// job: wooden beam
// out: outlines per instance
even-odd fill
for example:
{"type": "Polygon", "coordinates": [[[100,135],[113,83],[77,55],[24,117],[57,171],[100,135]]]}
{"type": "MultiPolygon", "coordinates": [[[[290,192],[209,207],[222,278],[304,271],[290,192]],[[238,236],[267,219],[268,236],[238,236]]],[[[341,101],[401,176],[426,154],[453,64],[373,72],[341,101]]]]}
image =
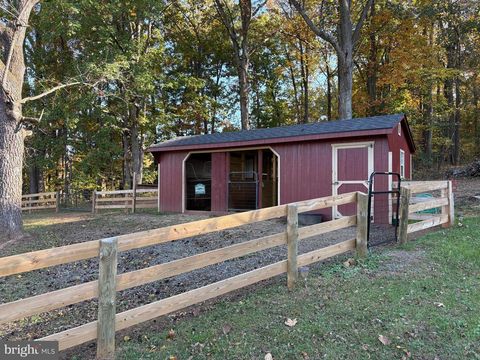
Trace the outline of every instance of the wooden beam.
{"type": "Polygon", "coordinates": [[[410,204],[409,207],[409,212],[410,214],[422,211],[440,207],[443,206],[448,205],[448,199],[447,197],[443,197],[441,198],[434,198],[430,200],[424,201],[426,202],[421,202],[414,204],[410,204]]]}
{"type": "Polygon", "coordinates": [[[27,210],[31,211],[32,210],[49,209],[55,209],[56,207],[56,205],[50,205],[46,206],[33,206],[25,208],[22,208],[22,211],[27,210]]]}
{"type": "Polygon", "coordinates": [[[442,189],[448,187],[448,181],[414,181],[412,182],[402,182],[402,187],[406,187],[410,189],[412,194],[416,193],[429,192],[442,189]]]}
{"type": "Polygon", "coordinates": [[[422,230],[432,227],[447,223],[449,221],[449,217],[448,214],[443,214],[441,215],[433,216],[429,219],[418,222],[411,224],[408,225],[407,232],[411,233],[422,230]]]}
{"type": "Polygon", "coordinates": [[[293,289],[298,279],[298,267],[297,263],[298,249],[298,240],[299,236],[298,229],[298,209],[296,205],[288,205],[287,210],[287,245],[288,249],[287,262],[287,285],[290,290],[293,289]]]}
{"type": "Polygon", "coordinates": [[[449,226],[453,226],[455,224],[454,205],[454,199],[453,186],[452,181],[449,181],[448,184],[448,195],[449,203],[448,207],[449,213],[448,211],[449,219],[449,223],[448,221],[449,226]]]}
{"type": "Polygon", "coordinates": [[[100,240],[99,261],[98,298],[98,311],[97,332],[98,336],[97,347],[97,359],[114,359],[115,351],[115,327],[116,305],[116,285],[117,263],[117,239],[114,238],[100,240]]]}
{"type": "Polygon", "coordinates": [[[96,190],[93,190],[92,195],[92,214],[95,214],[96,212],[96,190]]]}
{"type": "Polygon", "coordinates": [[[302,227],[298,229],[299,239],[300,240],[311,237],[323,234],[344,228],[351,226],[357,225],[357,218],[356,214],[351,216],[347,216],[337,219],[321,223],[308,226],[302,227]]]}
{"type": "Polygon", "coordinates": [[[406,187],[401,187],[400,192],[400,198],[399,219],[398,238],[400,243],[403,244],[407,242],[408,238],[408,226],[409,216],[408,218],[409,210],[409,206],[411,195],[411,190],[406,187]]]}
{"type": "Polygon", "coordinates": [[[56,211],[58,214],[60,207],[60,191],[57,191],[56,194],[56,211]]]}
{"type": "MultiPolygon", "coordinates": [[[[286,216],[286,204],[273,207],[228,215],[215,218],[207,219],[150,230],[118,236],[118,251],[125,251],[168,242],[236,227],[247,224],[286,216]]],[[[98,256],[99,240],[94,240],[81,243],[26,253],[0,258],[0,276],[6,276],[85,259],[98,256]]]]}
{"type": "Polygon", "coordinates": [[[137,174],[135,171],[133,174],[133,178],[132,195],[132,200],[131,209],[132,213],[135,213],[136,209],[136,205],[137,189],[137,174]]]}
{"type": "MultiPolygon", "coordinates": [[[[187,307],[216,297],[270,278],[286,272],[287,268],[287,261],[285,260],[263,267],[217,282],[139,307],[120,313],[116,315],[115,328],[118,331],[167,314],[183,309],[187,307]]],[[[59,341],[59,350],[64,350],[95,339],[97,336],[97,320],[84,325],[45,337],[37,340],[44,341],[59,341]]]]}
{"type": "Polygon", "coordinates": [[[298,207],[298,212],[300,213],[332,207],[334,205],[340,205],[355,202],[357,197],[357,192],[347,193],[338,195],[303,201],[300,201],[295,203],[298,207]]]}
{"type": "Polygon", "coordinates": [[[367,245],[368,237],[368,224],[370,220],[368,217],[368,195],[360,192],[357,195],[357,211],[356,220],[357,224],[356,231],[356,252],[357,256],[362,257],[366,257],[368,253],[368,243],[367,245]]]}
{"type": "MultiPolygon", "coordinates": [[[[120,291],[188,272],[260,251],[286,244],[287,236],[284,232],[217,249],[153,266],[117,275],[116,282],[116,290],[120,291]]],[[[98,281],[92,281],[86,283],[3,304],[0,304],[0,324],[6,323],[44,312],[50,311],[83,301],[98,297],[98,281]]]]}
{"type": "Polygon", "coordinates": [[[42,192],[44,193],[40,193],[30,194],[22,195],[22,198],[30,198],[35,197],[46,196],[53,197],[55,194],[55,192],[42,192]]]}
{"type": "Polygon", "coordinates": [[[304,254],[298,255],[298,266],[304,266],[326,259],[346,252],[351,250],[355,250],[356,246],[356,239],[351,239],[346,241],[316,250],[304,254]]]}

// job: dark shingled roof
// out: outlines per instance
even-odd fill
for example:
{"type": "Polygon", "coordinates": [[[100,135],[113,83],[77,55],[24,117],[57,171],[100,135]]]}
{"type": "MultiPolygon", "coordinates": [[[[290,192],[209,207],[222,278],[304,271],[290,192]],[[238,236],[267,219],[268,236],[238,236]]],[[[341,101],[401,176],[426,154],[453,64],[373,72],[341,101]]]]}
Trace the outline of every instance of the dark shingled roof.
{"type": "Polygon", "coordinates": [[[246,131],[228,132],[189,136],[180,137],[157,144],[151,146],[149,150],[182,146],[189,146],[226,143],[284,138],[312,135],[320,135],[347,132],[377,130],[393,128],[400,121],[404,118],[404,114],[395,114],[393,115],[386,115],[363,118],[358,118],[346,120],[328,121],[270,128],[255,129],[246,131]]]}

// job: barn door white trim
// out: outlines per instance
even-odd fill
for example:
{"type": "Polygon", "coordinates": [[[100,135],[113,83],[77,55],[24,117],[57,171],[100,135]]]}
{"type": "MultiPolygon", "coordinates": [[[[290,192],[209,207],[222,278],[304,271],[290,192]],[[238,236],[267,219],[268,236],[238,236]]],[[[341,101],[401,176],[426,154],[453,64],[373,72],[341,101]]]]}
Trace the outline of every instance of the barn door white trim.
{"type": "MultiPolygon", "coordinates": [[[[338,195],[338,190],[341,185],[346,184],[363,184],[368,190],[368,178],[374,170],[374,141],[369,142],[362,142],[346,143],[332,144],[332,195],[338,195]],[[367,148],[368,152],[368,172],[367,179],[359,181],[358,180],[350,181],[338,181],[338,150],[343,149],[350,149],[354,148],[367,148]]],[[[332,206],[332,218],[335,219],[342,217],[342,214],[338,210],[338,206],[332,206]]]]}

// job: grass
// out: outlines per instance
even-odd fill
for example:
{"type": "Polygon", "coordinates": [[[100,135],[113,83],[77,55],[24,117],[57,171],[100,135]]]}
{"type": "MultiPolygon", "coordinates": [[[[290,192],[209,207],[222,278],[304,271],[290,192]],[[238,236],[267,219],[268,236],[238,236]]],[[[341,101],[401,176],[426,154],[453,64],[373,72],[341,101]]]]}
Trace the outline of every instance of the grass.
{"type": "Polygon", "coordinates": [[[311,270],[306,281],[293,292],[288,292],[283,278],[233,300],[222,300],[199,315],[170,322],[170,326],[159,332],[143,332],[141,336],[121,341],[118,348],[118,359],[263,359],[268,352],[278,359],[480,359],[480,218],[469,218],[453,229],[436,231],[402,247],[371,254],[369,258],[354,267],[344,268],[339,262],[318,266],[311,270]],[[287,318],[297,319],[297,324],[291,328],[283,324],[287,318]],[[387,339],[386,345],[379,341],[380,334],[387,339]],[[168,334],[171,328],[175,335],[168,334]]]}

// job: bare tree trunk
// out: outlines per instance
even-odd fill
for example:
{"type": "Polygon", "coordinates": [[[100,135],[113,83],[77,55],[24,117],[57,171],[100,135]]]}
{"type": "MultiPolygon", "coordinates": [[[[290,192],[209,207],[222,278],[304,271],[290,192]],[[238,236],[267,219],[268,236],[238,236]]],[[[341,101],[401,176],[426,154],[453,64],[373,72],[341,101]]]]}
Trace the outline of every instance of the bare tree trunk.
{"type": "MultiPolygon", "coordinates": [[[[338,107],[339,119],[352,119],[352,103],[353,81],[353,60],[351,55],[345,58],[345,59],[341,56],[338,57],[338,68],[339,100],[338,107]]],[[[344,52],[348,55],[351,49],[344,52]]]]}
{"type": "Polygon", "coordinates": [[[239,84],[240,112],[241,116],[241,126],[243,130],[247,130],[250,128],[249,117],[249,86],[248,71],[249,61],[248,56],[241,56],[238,60],[237,71],[238,72],[239,84]]]}
{"type": "Polygon", "coordinates": [[[309,119],[309,77],[308,60],[307,51],[308,47],[304,48],[301,40],[299,38],[300,61],[301,75],[302,79],[303,101],[303,110],[302,123],[308,123],[309,119]]]}
{"type": "Polygon", "coordinates": [[[21,0],[15,3],[18,16],[12,21],[2,22],[0,30],[0,37],[3,47],[3,54],[0,64],[0,72],[2,76],[0,95],[0,242],[21,237],[22,233],[21,200],[22,190],[22,171],[24,151],[24,132],[22,121],[28,121],[22,115],[22,90],[25,71],[24,51],[23,47],[30,14],[38,0],[21,0]]]}
{"type": "MultiPolygon", "coordinates": [[[[377,40],[375,30],[371,30],[369,35],[370,43],[369,56],[368,60],[367,73],[367,91],[369,98],[369,114],[372,116],[377,115],[377,89],[378,67],[377,55],[378,51],[377,40]]],[[[371,3],[370,18],[373,18],[375,15],[375,1],[371,3]]]]}
{"type": "Polygon", "coordinates": [[[351,19],[351,0],[338,0],[338,13],[339,19],[337,29],[336,37],[325,30],[316,25],[311,18],[307,15],[303,6],[296,0],[289,0],[293,5],[303,18],[306,23],[316,35],[329,43],[336,51],[338,62],[338,110],[340,119],[348,119],[352,118],[353,71],[353,51],[358,43],[361,33],[362,27],[373,0],[367,0],[361,12],[358,20],[354,28],[351,19]]]}
{"type": "Polygon", "coordinates": [[[123,171],[122,188],[125,189],[129,189],[131,186],[131,158],[129,135],[127,130],[123,130],[122,135],[123,157],[123,171]]]}
{"type": "Polygon", "coordinates": [[[138,184],[142,183],[143,163],[143,154],[142,143],[141,138],[139,132],[138,125],[139,110],[137,105],[132,104],[130,111],[130,115],[131,131],[130,136],[131,146],[132,172],[136,173],[136,183],[138,184]]]}
{"type": "Polygon", "coordinates": [[[301,117],[300,112],[300,106],[299,102],[298,95],[297,85],[295,77],[295,72],[293,66],[293,62],[291,58],[287,48],[285,50],[286,57],[289,65],[288,67],[293,89],[294,98],[295,110],[296,110],[295,117],[297,123],[299,123],[300,117],[301,117]]]}
{"type": "Polygon", "coordinates": [[[1,101],[0,106],[0,176],[0,242],[2,242],[19,237],[22,233],[21,201],[22,191],[22,172],[24,148],[24,142],[23,131],[18,128],[18,123],[17,119],[11,117],[5,107],[5,103],[1,101]]]}
{"type": "Polygon", "coordinates": [[[328,121],[332,121],[332,93],[331,78],[332,76],[329,64],[328,65],[328,61],[326,65],[326,70],[327,90],[327,117],[328,121]]]}
{"type": "Polygon", "coordinates": [[[455,108],[454,121],[453,132],[454,130],[453,137],[453,147],[452,156],[454,165],[460,165],[460,142],[461,120],[461,114],[460,110],[461,102],[461,97],[460,80],[457,74],[454,82],[455,86],[455,108]]]}

